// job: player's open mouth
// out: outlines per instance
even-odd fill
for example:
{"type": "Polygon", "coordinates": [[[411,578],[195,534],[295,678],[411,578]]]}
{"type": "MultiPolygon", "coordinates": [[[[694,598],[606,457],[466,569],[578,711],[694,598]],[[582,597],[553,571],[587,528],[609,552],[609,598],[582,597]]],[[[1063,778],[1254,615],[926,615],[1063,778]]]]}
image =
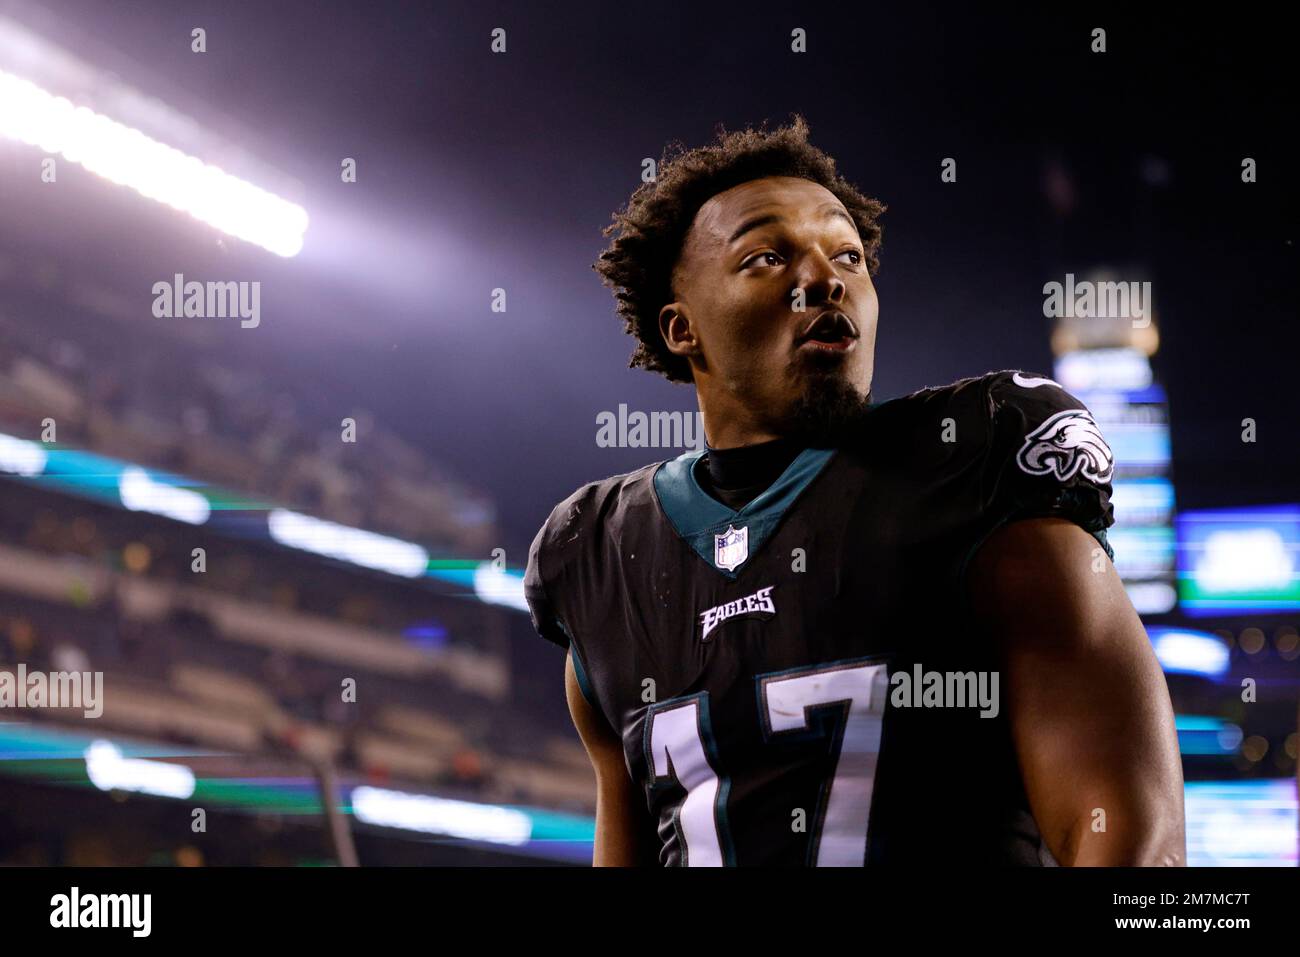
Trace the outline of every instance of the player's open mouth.
{"type": "Polygon", "coordinates": [[[814,318],[795,342],[798,348],[822,352],[846,352],[854,347],[859,336],[856,326],[846,314],[837,310],[827,310],[814,318]]]}

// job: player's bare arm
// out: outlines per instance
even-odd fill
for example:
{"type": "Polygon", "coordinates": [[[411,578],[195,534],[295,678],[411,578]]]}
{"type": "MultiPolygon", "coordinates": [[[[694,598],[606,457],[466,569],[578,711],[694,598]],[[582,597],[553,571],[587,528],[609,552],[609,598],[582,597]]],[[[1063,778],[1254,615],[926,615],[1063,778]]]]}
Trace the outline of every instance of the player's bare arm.
{"type": "Polygon", "coordinates": [[[1183,781],[1172,708],[1165,679],[1140,621],[1113,566],[1092,537],[1071,522],[1050,518],[1014,522],[996,533],[977,554],[970,577],[971,599],[999,645],[1005,662],[1004,694],[1029,803],[1043,837],[1058,863],[1072,865],[1160,866],[1185,864],[1183,781]]]}
{"type": "Polygon", "coordinates": [[[597,781],[597,799],[593,866],[642,866],[658,864],[652,845],[652,826],[625,767],[621,742],[583,695],[570,653],[566,659],[565,679],[567,703],[575,726],[591,760],[597,781]]]}

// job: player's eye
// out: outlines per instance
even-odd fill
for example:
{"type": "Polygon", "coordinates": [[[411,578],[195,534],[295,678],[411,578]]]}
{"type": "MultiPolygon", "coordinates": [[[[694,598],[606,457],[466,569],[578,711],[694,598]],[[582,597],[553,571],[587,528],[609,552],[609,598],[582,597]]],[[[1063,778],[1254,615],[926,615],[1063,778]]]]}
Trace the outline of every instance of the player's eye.
{"type": "MultiPolygon", "coordinates": [[[[742,263],[742,268],[748,268],[758,260],[763,257],[772,257],[777,260],[781,259],[779,255],[771,251],[764,251],[751,256],[742,263]]],[[[776,263],[763,263],[763,265],[776,265],[776,263]]]]}
{"type": "Polygon", "coordinates": [[[838,254],[835,258],[837,259],[845,255],[851,255],[855,257],[852,261],[853,266],[861,264],[863,257],[861,252],[856,249],[848,249],[838,254]]]}

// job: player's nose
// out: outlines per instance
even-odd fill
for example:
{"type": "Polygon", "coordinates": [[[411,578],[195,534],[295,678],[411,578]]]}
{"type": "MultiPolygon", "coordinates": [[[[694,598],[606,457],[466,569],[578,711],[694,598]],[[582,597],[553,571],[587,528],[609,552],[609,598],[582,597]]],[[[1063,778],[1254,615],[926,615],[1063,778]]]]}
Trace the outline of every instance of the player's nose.
{"type": "Polygon", "coordinates": [[[807,306],[842,303],[847,287],[832,262],[819,248],[814,247],[801,257],[796,269],[796,287],[804,290],[805,302],[807,306]]]}

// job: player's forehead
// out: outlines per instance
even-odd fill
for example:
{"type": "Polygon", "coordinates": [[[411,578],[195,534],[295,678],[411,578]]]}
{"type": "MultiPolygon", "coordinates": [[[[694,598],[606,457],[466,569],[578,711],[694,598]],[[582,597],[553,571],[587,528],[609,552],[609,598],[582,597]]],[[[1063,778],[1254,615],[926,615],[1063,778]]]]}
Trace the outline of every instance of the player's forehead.
{"type": "Polygon", "coordinates": [[[745,227],[770,219],[793,228],[801,224],[823,224],[828,229],[857,230],[852,217],[834,193],[819,183],[793,176],[771,176],[745,182],[712,196],[699,208],[686,239],[684,259],[699,265],[704,260],[713,260],[739,240],[736,235],[750,235],[754,231],[745,227]]]}
{"type": "Polygon", "coordinates": [[[717,194],[704,203],[698,211],[691,228],[691,240],[702,246],[716,247],[729,245],[738,231],[755,220],[775,217],[789,225],[812,221],[824,221],[829,225],[837,222],[847,228],[853,228],[852,220],[841,201],[824,186],[806,179],[790,176],[773,176],[748,181],[717,194]]]}

